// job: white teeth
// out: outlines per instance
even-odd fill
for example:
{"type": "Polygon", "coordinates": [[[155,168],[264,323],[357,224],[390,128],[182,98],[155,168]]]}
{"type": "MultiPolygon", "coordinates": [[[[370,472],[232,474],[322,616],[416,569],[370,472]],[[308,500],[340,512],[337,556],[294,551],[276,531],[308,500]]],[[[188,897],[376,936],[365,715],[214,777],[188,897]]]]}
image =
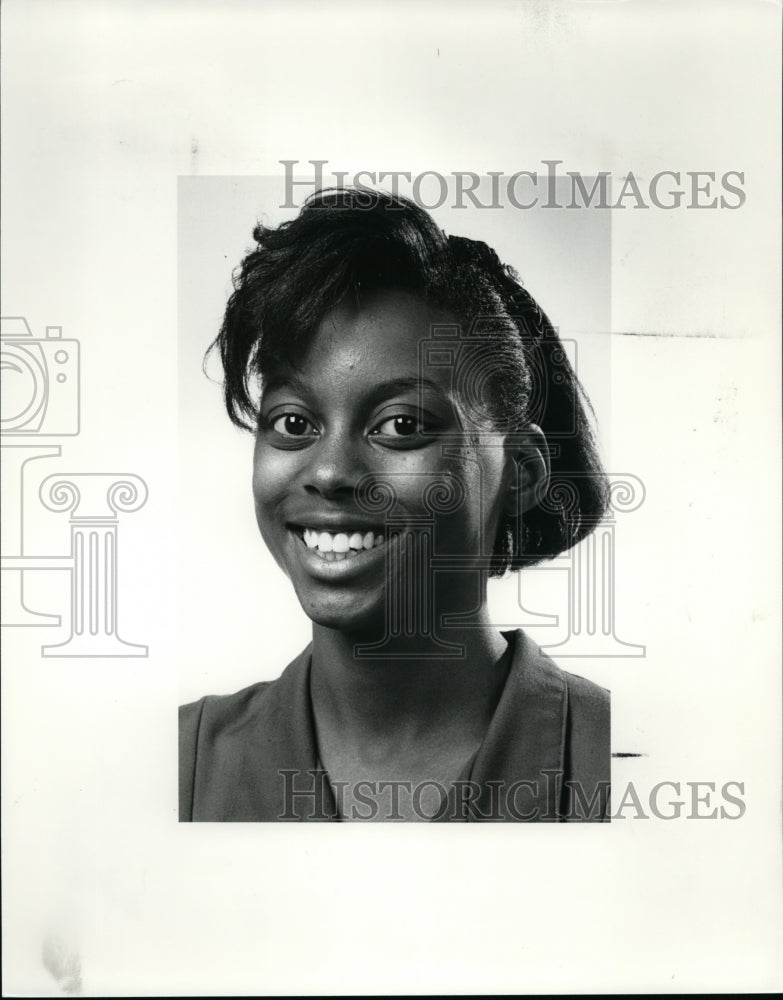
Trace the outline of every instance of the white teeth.
{"type": "Polygon", "coordinates": [[[334,536],[332,543],[332,550],[336,553],[344,553],[348,551],[349,547],[349,542],[348,535],[344,533],[339,533],[334,536]]]}
{"type": "Polygon", "coordinates": [[[363,534],[359,532],[340,532],[334,533],[312,529],[304,528],[302,534],[304,542],[307,547],[316,551],[329,561],[340,560],[354,556],[363,550],[368,550],[383,544],[384,540],[383,534],[370,531],[363,534]]]}

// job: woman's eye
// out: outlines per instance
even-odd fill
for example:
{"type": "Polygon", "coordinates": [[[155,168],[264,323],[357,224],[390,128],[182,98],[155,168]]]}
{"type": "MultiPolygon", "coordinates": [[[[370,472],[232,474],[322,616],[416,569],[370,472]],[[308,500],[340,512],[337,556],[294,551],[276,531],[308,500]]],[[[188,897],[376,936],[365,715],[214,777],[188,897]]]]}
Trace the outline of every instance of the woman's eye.
{"type": "Polygon", "coordinates": [[[315,429],[310,421],[301,415],[294,413],[287,413],[276,417],[271,423],[273,430],[282,435],[288,437],[300,437],[309,435],[315,433],[315,429]]]}
{"type": "Polygon", "coordinates": [[[413,416],[399,415],[385,420],[374,429],[373,434],[391,437],[407,437],[423,433],[424,429],[421,420],[413,416]]]}

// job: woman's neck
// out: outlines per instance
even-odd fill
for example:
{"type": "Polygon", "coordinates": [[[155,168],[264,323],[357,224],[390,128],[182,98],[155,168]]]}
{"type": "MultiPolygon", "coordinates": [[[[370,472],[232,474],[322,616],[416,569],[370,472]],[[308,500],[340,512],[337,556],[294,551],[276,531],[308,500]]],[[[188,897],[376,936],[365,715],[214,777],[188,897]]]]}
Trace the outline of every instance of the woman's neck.
{"type": "Polygon", "coordinates": [[[499,632],[491,626],[484,608],[468,628],[450,628],[443,633],[449,644],[463,647],[463,655],[433,658],[421,655],[421,647],[412,640],[386,638],[379,656],[362,655],[362,645],[367,646],[367,637],[314,625],[311,678],[311,695],[318,733],[340,733],[345,746],[371,748],[380,755],[393,747],[449,738],[449,734],[483,734],[499,698],[508,670],[507,644],[499,632]]]}

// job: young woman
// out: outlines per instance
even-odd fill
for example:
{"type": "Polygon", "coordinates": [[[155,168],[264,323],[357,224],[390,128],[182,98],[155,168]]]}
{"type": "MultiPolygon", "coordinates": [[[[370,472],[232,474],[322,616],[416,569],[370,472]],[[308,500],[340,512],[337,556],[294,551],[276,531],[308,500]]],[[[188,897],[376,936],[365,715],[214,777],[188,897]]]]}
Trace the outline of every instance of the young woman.
{"type": "Polygon", "coordinates": [[[312,623],[312,642],[275,681],[260,683],[230,696],[209,696],[180,709],[180,818],[185,821],[360,820],[602,820],[608,815],[609,703],[606,690],[558,668],[521,630],[500,634],[487,617],[487,579],[557,555],[587,536],[606,510],[607,487],[586,415],[584,395],[555,331],[514,273],[483,243],[444,234],[425,211],[400,196],[342,189],[314,194],[294,221],[254,231],[257,247],[242,261],[216,344],[223,364],[225,404],[232,421],[255,432],[253,488],[258,528],[312,623]]]}

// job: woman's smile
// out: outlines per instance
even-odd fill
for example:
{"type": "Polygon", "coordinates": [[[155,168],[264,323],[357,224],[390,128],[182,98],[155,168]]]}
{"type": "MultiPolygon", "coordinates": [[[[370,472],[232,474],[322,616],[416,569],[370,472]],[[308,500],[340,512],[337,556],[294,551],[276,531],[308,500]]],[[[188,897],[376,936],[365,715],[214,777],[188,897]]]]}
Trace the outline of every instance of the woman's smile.
{"type": "Polygon", "coordinates": [[[307,548],[322,559],[329,562],[349,560],[382,545],[384,541],[383,533],[352,531],[339,531],[334,533],[305,528],[302,532],[302,538],[307,548]]]}
{"type": "Polygon", "coordinates": [[[327,580],[341,579],[355,573],[361,573],[385,559],[385,537],[383,531],[330,531],[307,528],[291,527],[290,533],[305,568],[314,576],[327,580]]]}

